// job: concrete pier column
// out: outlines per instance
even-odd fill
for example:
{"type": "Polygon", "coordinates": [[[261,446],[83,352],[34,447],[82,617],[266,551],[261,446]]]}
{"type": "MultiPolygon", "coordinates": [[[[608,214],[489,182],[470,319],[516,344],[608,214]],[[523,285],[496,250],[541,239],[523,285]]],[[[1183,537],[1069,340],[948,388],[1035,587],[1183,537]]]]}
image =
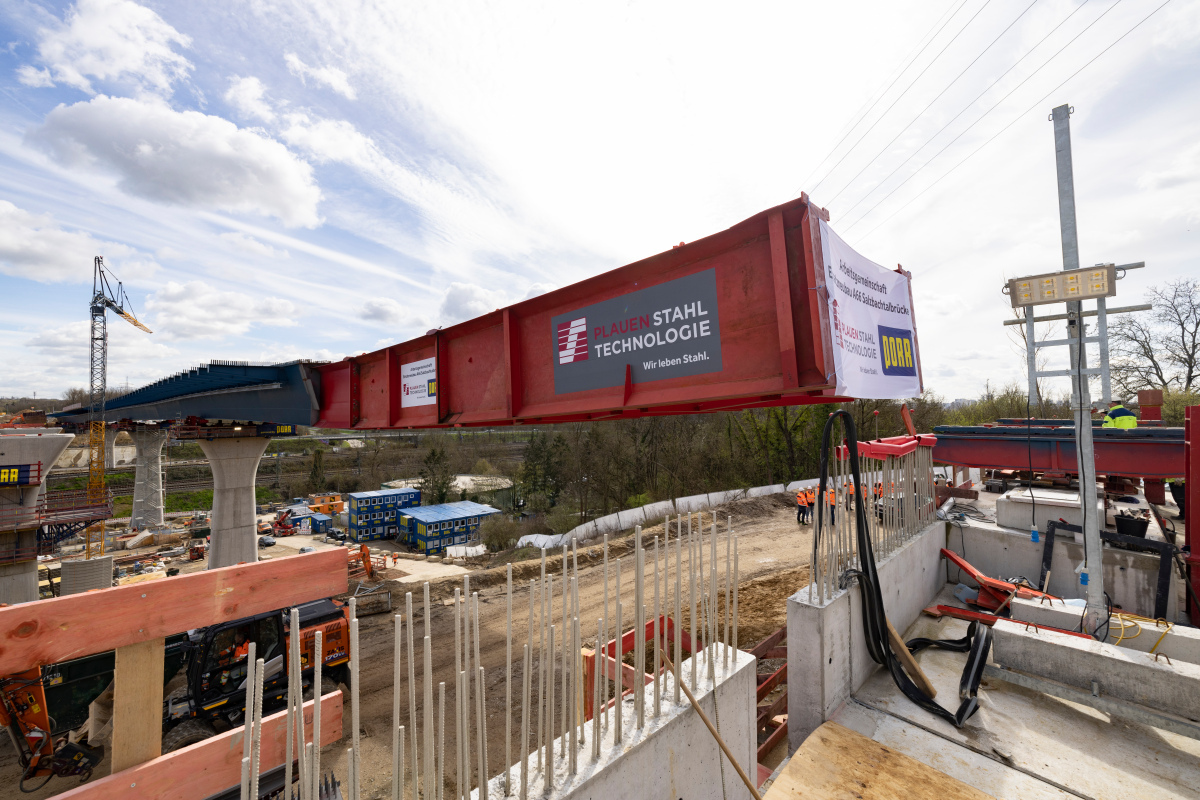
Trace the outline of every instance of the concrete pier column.
{"type": "Polygon", "coordinates": [[[134,430],[131,434],[136,447],[135,482],[130,527],[140,530],[164,525],[164,507],[162,449],[168,437],[168,431],[164,429],[147,428],[134,430]]]}
{"type": "Polygon", "coordinates": [[[105,468],[110,469],[116,467],[115,450],[115,442],[119,434],[117,429],[110,427],[105,427],[105,451],[104,449],[105,468]]]}
{"type": "Polygon", "coordinates": [[[208,565],[210,569],[257,561],[257,550],[255,500],[256,474],[262,456],[269,442],[268,437],[240,437],[198,441],[209,462],[213,474],[214,498],[211,522],[211,542],[208,565]]]}
{"type": "Polygon", "coordinates": [[[0,487],[0,603],[15,604],[38,600],[37,531],[42,522],[38,506],[49,472],[73,438],[71,434],[64,434],[53,428],[44,433],[18,429],[0,430],[0,467],[29,467],[32,482],[0,487]]]}

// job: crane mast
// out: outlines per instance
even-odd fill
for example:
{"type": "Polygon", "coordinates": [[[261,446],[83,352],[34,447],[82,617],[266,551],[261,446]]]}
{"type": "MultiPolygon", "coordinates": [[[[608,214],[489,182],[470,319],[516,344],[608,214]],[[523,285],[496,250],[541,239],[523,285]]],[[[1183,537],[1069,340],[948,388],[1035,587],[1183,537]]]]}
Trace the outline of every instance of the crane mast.
{"type": "MultiPolygon", "coordinates": [[[[90,407],[88,437],[89,465],[87,496],[89,504],[103,504],[107,499],[105,453],[105,424],[107,349],[107,332],[106,313],[109,309],[147,333],[152,332],[124,308],[127,298],[119,281],[115,293],[106,275],[102,256],[95,256],[94,261],[94,273],[93,292],[89,307],[90,313],[90,367],[89,400],[90,407]]],[[[100,519],[85,530],[85,558],[90,559],[105,553],[104,521],[100,519]]]]}

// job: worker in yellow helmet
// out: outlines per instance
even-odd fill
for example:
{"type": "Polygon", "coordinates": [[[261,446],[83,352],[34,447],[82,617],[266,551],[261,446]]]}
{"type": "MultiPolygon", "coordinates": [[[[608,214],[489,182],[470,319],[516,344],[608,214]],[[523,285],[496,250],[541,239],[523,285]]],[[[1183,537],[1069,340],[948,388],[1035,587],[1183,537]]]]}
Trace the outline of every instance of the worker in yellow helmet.
{"type": "Polygon", "coordinates": [[[1138,420],[1134,414],[1124,407],[1123,403],[1119,400],[1113,400],[1109,405],[1108,412],[1103,420],[1102,427],[1109,428],[1129,429],[1137,427],[1138,420]]]}

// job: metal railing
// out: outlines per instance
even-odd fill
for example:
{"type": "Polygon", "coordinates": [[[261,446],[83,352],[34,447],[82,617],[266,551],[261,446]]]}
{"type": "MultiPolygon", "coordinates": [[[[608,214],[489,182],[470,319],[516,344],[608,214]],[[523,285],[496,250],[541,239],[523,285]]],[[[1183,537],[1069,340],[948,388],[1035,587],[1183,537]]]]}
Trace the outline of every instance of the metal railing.
{"type": "Polygon", "coordinates": [[[103,499],[99,501],[89,500],[87,490],[60,490],[44,492],[34,506],[11,506],[0,508],[0,531],[12,531],[39,527],[43,525],[109,519],[112,515],[113,505],[112,490],[105,490],[103,499]]]}

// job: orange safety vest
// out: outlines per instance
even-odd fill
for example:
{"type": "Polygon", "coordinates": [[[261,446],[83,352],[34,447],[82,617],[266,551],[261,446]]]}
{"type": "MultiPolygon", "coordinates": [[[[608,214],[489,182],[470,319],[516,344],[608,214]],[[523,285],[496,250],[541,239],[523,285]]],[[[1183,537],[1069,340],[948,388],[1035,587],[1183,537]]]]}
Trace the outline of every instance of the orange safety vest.
{"type": "Polygon", "coordinates": [[[802,490],[797,492],[797,500],[798,506],[804,507],[808,507],[808,502],[807,493],[802,490]]]}
{"type": "Polygon", "coordinates": [[[836,506],[836,492],[834,488],[830,488],[827,492],[827,501],[829,506],[836,506]]]}

